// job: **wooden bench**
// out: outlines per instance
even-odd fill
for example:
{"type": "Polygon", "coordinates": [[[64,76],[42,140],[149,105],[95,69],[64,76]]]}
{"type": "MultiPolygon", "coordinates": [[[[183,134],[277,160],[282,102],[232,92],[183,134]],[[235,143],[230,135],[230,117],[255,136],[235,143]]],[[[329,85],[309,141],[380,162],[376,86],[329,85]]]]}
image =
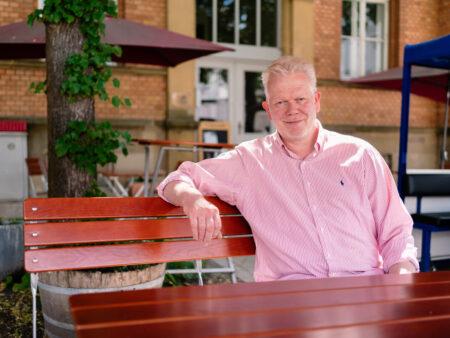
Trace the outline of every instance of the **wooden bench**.
{"type": "Polygon", "coordinates": [[[237,209],[216,198],[209,198],[220,210],[223,228],[222,232],[225,238],[207,243],[193,240],[189,223],[181,208],[172,205],[157,197],[135,198],[106,197],[102,198],[39,198],[27,199],[24,203],[24,240],[25,252],[24,259],[25,269],[32,274],[33,316],[35,321],[35,299],[37,291],[37,273],[49,271],[91,269],[108,267],[221,258],[235,256],[254,255],[255,248],[250,228],[237,209]]]}
{"type": "Polygon", "coordinates": [[[422,271],[430,271],[431,265],[431,234],[435,232],[450,231],[450,212],[422,212],[422,197],[450,197],[450,170],[431,170],[427,171],[421,170],[410,170],[405,177],[405,196],[417,196],[416,213],[412,214],[414,222],[414,227],[422,230],[422,252],[420,265],[422,271]]]}

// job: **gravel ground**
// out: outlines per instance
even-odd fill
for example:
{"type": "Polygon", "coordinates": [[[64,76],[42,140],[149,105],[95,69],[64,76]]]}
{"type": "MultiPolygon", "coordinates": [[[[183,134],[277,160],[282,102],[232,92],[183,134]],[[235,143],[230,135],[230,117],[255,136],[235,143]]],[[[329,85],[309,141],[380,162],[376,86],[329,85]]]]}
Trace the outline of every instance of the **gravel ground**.
{"type": "MultiPolygon", "coordinates": [[[[4,281],[0,283],[0,337],[4,338],[17,337],[32,337],[32,298],[30,289],[26,289],[13,291],[11,286],[7,286],[4,281]]],[[[43,320],[41,311],[38,311],[38,337],[43,337],[43,320]]]]}

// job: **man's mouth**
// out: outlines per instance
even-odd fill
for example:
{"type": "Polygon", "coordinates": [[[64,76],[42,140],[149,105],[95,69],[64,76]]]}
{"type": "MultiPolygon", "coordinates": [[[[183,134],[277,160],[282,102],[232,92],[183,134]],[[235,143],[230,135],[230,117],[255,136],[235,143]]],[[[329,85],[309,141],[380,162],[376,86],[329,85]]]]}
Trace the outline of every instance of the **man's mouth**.
{"type": "Polygon", "coordinates": [[[303,120],[297,120],[293,121],[284,121],[284,123],[289,124],[294,124],[299,123],[305,121],[303,120]]]}

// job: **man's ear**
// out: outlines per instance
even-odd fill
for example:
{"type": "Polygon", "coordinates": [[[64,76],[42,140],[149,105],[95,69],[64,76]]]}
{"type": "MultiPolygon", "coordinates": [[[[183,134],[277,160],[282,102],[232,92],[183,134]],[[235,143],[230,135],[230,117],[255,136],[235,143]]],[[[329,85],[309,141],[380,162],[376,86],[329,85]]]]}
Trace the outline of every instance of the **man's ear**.
{"type": "Polygon", "coordinates": [[[263,101],[262,104],[263,109],[265,110],[268,115],[269,119],[272,120],[271,114],[270,111],[269,105],[267,101],[263,101]]]}
{"type": "Polygon", "coordinates": [[[316,91],[315,95],[314,96],[315,105],[316,109],[316,113],[317,115],[320,111],[320,107],[321,107],[320,101],[321,95],[319,91],[316,91]]]}

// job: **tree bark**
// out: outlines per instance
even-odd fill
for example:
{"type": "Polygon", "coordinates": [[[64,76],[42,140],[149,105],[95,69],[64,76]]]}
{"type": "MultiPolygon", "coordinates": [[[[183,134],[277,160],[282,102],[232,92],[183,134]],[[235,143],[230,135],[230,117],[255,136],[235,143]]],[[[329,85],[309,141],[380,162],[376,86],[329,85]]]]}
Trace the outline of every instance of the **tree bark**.
{"type": "Polygon", "coordinates": [[[64,68],[66,60],[71,54],[81,52],[84,38],[79,29],[79,25],[76,23],[71,25],[65,24],[46,24],[46,60],[47,68],[48,138],[48,171],[49,197],[77,197],[82,196],[89,187],[93,179],[86,171],[77,169],[67,156],[60,158],[56,157],[55,148],[56,140],[63,135],[66,131],[68,124],[71,120],[81,120],[92,123],[95,119],[94,98],[85,99],[70,103],[68,98],[61,93],[61,85],[64,79],[64,68]]]}

